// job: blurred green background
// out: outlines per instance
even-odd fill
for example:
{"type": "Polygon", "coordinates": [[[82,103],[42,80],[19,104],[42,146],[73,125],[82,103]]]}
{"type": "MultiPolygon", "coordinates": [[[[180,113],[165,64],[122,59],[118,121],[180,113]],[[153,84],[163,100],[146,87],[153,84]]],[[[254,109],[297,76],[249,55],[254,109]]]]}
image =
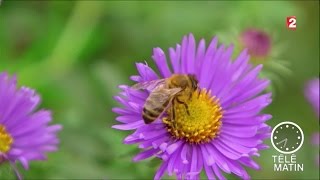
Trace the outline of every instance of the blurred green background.
{"type": "MultiPolygon", "coordinates": [[[[64,128],[59,135],[61,142],[59,151],[49,155],[48,162],[32,162],[29,171],[21,170],[24,177],[28,179],[41,178],[74,178],[135,179],[152,179],[159,162],[147,161],[133,163],[131,159],[138,150],[135,145],[122,145],[122,139],[130,132],[121,132],[110,128],[115,122],[115,115],[110,109],[118,104],[111,98],[118,92],[117,85],[130,83],[128,77],[136,72],[134,62],[146,60],[152,67],[151,55],[153,47],[160,47],[166,50],[181,41],[183,35],[192,32],[198,41],[202,36],[208,41],[219,32],[228,33],[230,29],[236,28],[255,27],[265,29],[277,35],[276,41],[287,45],[280,57],[291,63],[292,76],[282,79],[283,89],[279,90],[267,112],[272,114],[274,118],[267,123],[273,127],[280,122],[289,120],[298,123],[305,132],[305,143],[297,153],[297,161],[304,164],[304,172],[273,172],[273,160],[271,156],[278,154],[272,147],[262,152],[260,157],[256,159],[262,167],[261,171],[248,170],[253,179],[319,179],[319,171],[314,160],[320,149],[311,145],[310,138],[313,133],[319,131],[319,122],[312,109],[304,97],[303,90],[306,80],[319,76],[319,1],[227,1],[174,2],[164,1],[155,2],[143,1],[139,2],[127,1],[120,2],[88,1],[4,1],[0,7],[0,71],[7,71],[11,74],[18,74],[19,84],[36,88],[43,98],[42,108],[52,109],[55,123],[63,124],[64,128]],[[286,28],[286,16],[297,16],[297,30],[291,31],[286,28]]],[[[0,166],[0,179],[14,178],[8,165],[0,166]]],[[[226,176],[232,179],[236,176],[226,176]]],[[[268,139],[267,144],[271,144],[268,139]]]]}

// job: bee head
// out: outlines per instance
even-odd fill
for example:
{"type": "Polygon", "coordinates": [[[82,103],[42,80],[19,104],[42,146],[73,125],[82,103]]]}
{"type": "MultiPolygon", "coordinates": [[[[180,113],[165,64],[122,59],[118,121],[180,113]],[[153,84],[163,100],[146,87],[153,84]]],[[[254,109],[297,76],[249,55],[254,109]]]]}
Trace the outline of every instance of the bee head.
{"type": "Polygon", "coordinates": [[[192,89],[196,90],[198,87],[198,81],[195,75],[194,74],[190,74],[188,75],[189,77],[192,85],[192,89]]]}
{"type": "Polygon", "coordinates": [[[194,89],[194,90],[198,88],[198,80],[197,80],[195,75],[191,74],[186,74],[188,75],[182,74],[174,74],[170,79],[171,84],[170,82],[171,87],[180,87],[184,89],[186,88],[190,88],[194,89]]]}

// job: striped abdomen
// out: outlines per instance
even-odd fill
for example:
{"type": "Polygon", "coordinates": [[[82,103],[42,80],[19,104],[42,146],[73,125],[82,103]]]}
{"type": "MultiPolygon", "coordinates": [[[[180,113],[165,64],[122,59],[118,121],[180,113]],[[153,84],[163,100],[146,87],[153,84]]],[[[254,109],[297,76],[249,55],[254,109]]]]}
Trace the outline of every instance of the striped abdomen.
{"type": "Polygon", "coordinates": [[[155,93],[151,93],[149,97],[147,98],[143,108],[142,115],[143,119],[146,124],[149,124],[156,120],[164,111],[168,105],[168,104],[170,100],[166,94],[162,92],[153,92],[155,93]],[[165,96],[167,97],[164,97],[165,96]]]}

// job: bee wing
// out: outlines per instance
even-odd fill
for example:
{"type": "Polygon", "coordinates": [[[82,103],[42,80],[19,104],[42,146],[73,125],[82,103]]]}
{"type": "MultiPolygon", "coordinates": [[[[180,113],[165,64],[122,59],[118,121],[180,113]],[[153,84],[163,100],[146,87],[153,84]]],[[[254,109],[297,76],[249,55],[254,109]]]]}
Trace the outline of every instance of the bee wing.
{"type": "Polygon", "coordinates": [[[153,99],[152,100],[157,102],[157,104],[164,104],[166,102],[176,94],[182,90],[181,88],[174,88],[170,89],[160,88],[156,88],[149,96],[147,100],[149,99],[153,99]]]}
{"type": "Polygon", "coordinates": [[[158,87],[161,87],[165,85],[165,79],[159,79],[157,80],[150,81],[139,83],[138,83],[132,86],[133,89],[138,90],[145,90],[152,91],[158,87]]]}
{"type": "Polygon", "coordinates": [[[162,88],[158,88],[152,92],[149,96],[146,101],[153,101],[156,103],[150,103],[151,107],[151,109],[161,109],[163,110],[158,117],[159,118],[161,118],[171,104],[171,100],[173,96],[180,92],[183,89],[179,88],[166,89],[162,88]],[[163,107],[164,106],[166,107],[163,107]]]}
{"type": "MultiPolygon", "coordinates": [[[[183,89],[179,88],[174,88],[169,90],[171,90],[170,94],[171,92],[171,97],[175,95],[181,91],[183,89]]],[[[161,118],[163,115],[171,105],[172,104],[172,100],[171,98],[168,104],[165,108],[163,112],[160,114],[158,118],[161,118]]]]}

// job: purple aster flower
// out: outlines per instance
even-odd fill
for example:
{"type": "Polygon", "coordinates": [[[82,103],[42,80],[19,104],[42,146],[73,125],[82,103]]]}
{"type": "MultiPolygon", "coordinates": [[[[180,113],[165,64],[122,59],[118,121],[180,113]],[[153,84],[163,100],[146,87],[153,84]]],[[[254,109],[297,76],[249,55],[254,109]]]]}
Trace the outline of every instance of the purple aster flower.
{"type": "Polygon", "coordinates": [[[319,78],[316,78],[309,81],[308,82],[305,89],[305,95],[308,101],[310,102],[314,109],[318,117],[319,117],[319,78]]]}
{"type": "Polygon", "coordinates": [[[271,48],[271,39],[268,34],[260,30],[256,29],[250,28],[241,33],[240,37],[240,41],[243,46],[248,49],[249,54],[254,57],[265,57],[269,55],[271,48]]]}
{"type": "Polygon", "coordinates": [[[9,77],[7,73],[0,73],[0,148],[0,164],[8,161],[14,167],[19,179],[21,178],[15,166],[15,162],[20,162],[26,170],[29,168],[29,162],[33,160],[46,160],[46,152],[49,152],[57,150],[57,145],[59,141],[56,136],[57,131],[61,129],[61,125],[53,125],[49,126],[48,124],[51,120],[51,115],[50,111],[44,110],[35,111],[40,102],[40,98],[35,91],[26,87],[17,88],[16,77],[9,77]]]}
{"type": "Polygon", "coordinates": [[[270,137],[270,128],[265,122],[272,117],[268,114],[263,114],[259,112],[271,103],[271,93],[259,95],[269,84],[269,80],[258,79],[258,75],[262,68],[262,64],[254,67],[248,63],[249,59],[247,51],[243,51],[236,60],[231,59],[233,49],[232,45],[226,49],[224,45],[217,47],[217,38],[213,39],[207,48],[203,39],[196,46],[193,34],[184,37],[181,45],[169,49],[170,60],[168,64],[165,53],[159,48],[155,48],[152,56],[159,71],[159,75],[146,64],[138,63],[136,65],[139,75],[130,78],[137,83],[142,83],[164,78],[168,78],[175,74],[193,74],[198,81],[199,88],[184,102],[188,108],[183,104],[174,104],[173,108],[168,108],[162,117],[149,124],[145,124],[142,115],[143,108],[150,91],[146,90],[142,91],[134,89],[126,85],[121,85],[122,93],[114,98],[123,106],[112,110],[120,116],[115,119],[121,123],[113,126],[114,129],[135,131],[124,139],[124,144],[138,144],[142,151],[132,159],[138,161],[152,157],[160,158],[163,162],[155,175],[154,179],[160,179],[166,172],[169,176],[176,175],[178,179],[200,179],[200,173],[204,171],[209,179],[225,179],[223,173],[232,173],[244,179],[250,178],[244,167],[259,169],[259,165],[253,160],[253,156],[259,156],[259,151],[268,148],[262,141],[270,137]]]}

